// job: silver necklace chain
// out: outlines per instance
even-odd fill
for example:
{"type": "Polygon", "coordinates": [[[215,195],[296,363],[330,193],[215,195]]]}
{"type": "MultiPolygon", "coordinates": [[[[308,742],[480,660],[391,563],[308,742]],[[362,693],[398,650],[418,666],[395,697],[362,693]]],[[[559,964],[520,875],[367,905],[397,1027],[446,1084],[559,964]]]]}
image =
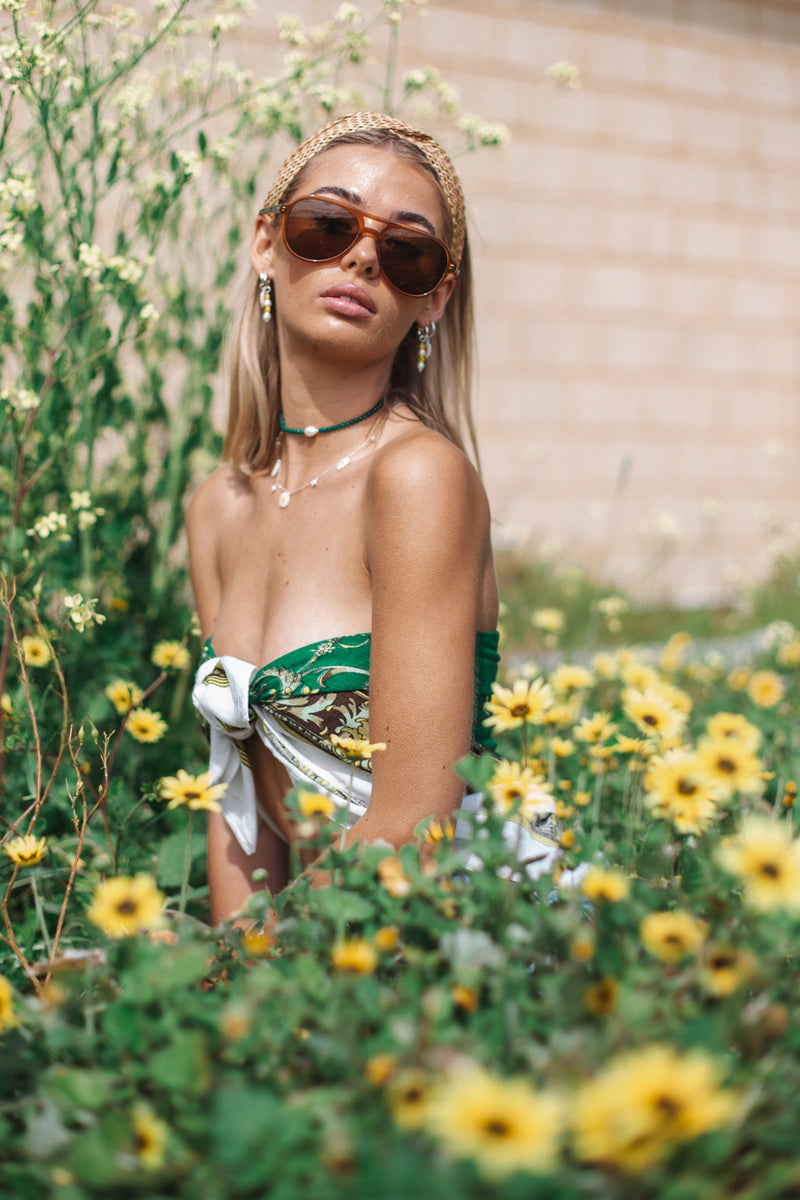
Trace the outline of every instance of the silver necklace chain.
{"type": "MultiPolygon", "coordinates": [[[[315,488],[324,477],[333,471],[342,471],[350,464],[354,456],[376,441],[382,426],[382,421],[380,427],[374,430],[354,449],[335,463],[321,471],[313,478],[293,489],[288,489],[281,481],[280,475],[282,463],[280,453],[270,473],[270,477],[276,481],[272,483],[270,490],[273,493],[278,493],[278,506],[283,509],[288,506],[293,496],[307,488],[315,488]]],[[[282,435],[279,435],[276,444],[280,450],[282,446],[282,435]]]]}

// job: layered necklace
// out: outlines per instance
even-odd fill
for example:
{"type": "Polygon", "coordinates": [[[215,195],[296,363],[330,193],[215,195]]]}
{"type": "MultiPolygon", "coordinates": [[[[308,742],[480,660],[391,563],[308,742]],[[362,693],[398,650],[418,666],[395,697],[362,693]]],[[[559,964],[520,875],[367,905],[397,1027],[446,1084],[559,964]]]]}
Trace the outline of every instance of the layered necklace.
{"type": "Polygon", "coordinates": [[[327,427],[318,428],[311,425],[299,428],[286,427],[282,412],[280,416],[281,432],[276,440],[277,457],[269,476],[275,481],[271,485],[270,491],[277,494],[278,506],[282,509],[287,508],[293,496],[307,488],[315,488],[325,476],[334,471],[343,471],[360,452],[375,444],[382,430],[386,415],[376,425],[365,439],[346,455],[320,472],[315,477],[292,489],[287,488],[281,479],[283,439],[285,434],[297,434],[312,438],[322,434],[334,432],[362,422],[374,415],[383,407],[384,401],[382,397],[375,406],[354,419],[327,427]]]}

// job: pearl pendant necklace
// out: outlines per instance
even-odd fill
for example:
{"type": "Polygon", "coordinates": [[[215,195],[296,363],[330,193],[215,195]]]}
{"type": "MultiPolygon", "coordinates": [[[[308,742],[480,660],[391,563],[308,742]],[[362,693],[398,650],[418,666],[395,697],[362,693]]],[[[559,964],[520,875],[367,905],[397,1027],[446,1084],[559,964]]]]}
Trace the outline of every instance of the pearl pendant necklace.
{"type": "MultiPolygon", "coordinates": [[[[276,481],[271,484],[270,492],[278,494],[277,502],[279,508],[283,509],[287,508],[293,496],[307,488],[316,488],[321,480],[332,471],[343,471],[351,462],[353,457],[376,441],[381,428],[375,430],[361,443],[352,451],[308,481],[293,489],[289,489],[281,482],[280,475],[282,460],[279,455],[270,473],[270,477],[276,481]]],[[[280,450],[281,440],[280,434],[275,443],[280,450]]]]}

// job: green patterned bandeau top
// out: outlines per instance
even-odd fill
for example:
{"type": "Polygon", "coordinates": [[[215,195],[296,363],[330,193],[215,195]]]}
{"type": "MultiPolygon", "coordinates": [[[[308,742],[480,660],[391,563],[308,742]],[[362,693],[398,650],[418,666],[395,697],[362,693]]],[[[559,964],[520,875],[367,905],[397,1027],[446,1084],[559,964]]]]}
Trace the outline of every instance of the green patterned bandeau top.
{"type": "MultiPolygon", "coordinates": [[[[289,732],[345,760],[345,755],[330,742],[330,734],[369,741],[369,677],[371,634],[365,633],[327,639],[300,647],[259,668],[251,678],[249,699],[251,704],[263,707],[289,732]]],[[[484,722],[486,703],[491,694],[499,663],[498,632],[486,631],[476,633],[474,668],[474,708],[472,738],[475,749],[492,750],[496,747],[484,722]]],[[[216,656],[210,638],[203,647],[203,662],[216,656]]],[[[369,770],[369,762],[360,764],[369,770]]]]}

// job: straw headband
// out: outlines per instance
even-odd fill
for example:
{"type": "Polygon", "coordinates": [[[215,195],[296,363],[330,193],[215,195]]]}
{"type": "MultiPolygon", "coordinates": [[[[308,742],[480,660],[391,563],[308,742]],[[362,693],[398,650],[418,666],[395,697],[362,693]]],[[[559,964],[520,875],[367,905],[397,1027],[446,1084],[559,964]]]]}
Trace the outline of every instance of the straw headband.
{"type": "Polygon", "coordinates": [[[416,147],[429,162],[442,189],[451,220],[452,230],[450,250],[453,262],[459,267],[463,251],[465,238],[465,215],[462,189],[450,158],[429,134],[394,117],[382,113],[358,112],[337,119],[324,126],[301,143],[284,163],[264,202],[263,208],[280,205],[292,182],[307,163],[322,151],[341,138],[352,133],[377,131],[386,132],[416,147]]]}

